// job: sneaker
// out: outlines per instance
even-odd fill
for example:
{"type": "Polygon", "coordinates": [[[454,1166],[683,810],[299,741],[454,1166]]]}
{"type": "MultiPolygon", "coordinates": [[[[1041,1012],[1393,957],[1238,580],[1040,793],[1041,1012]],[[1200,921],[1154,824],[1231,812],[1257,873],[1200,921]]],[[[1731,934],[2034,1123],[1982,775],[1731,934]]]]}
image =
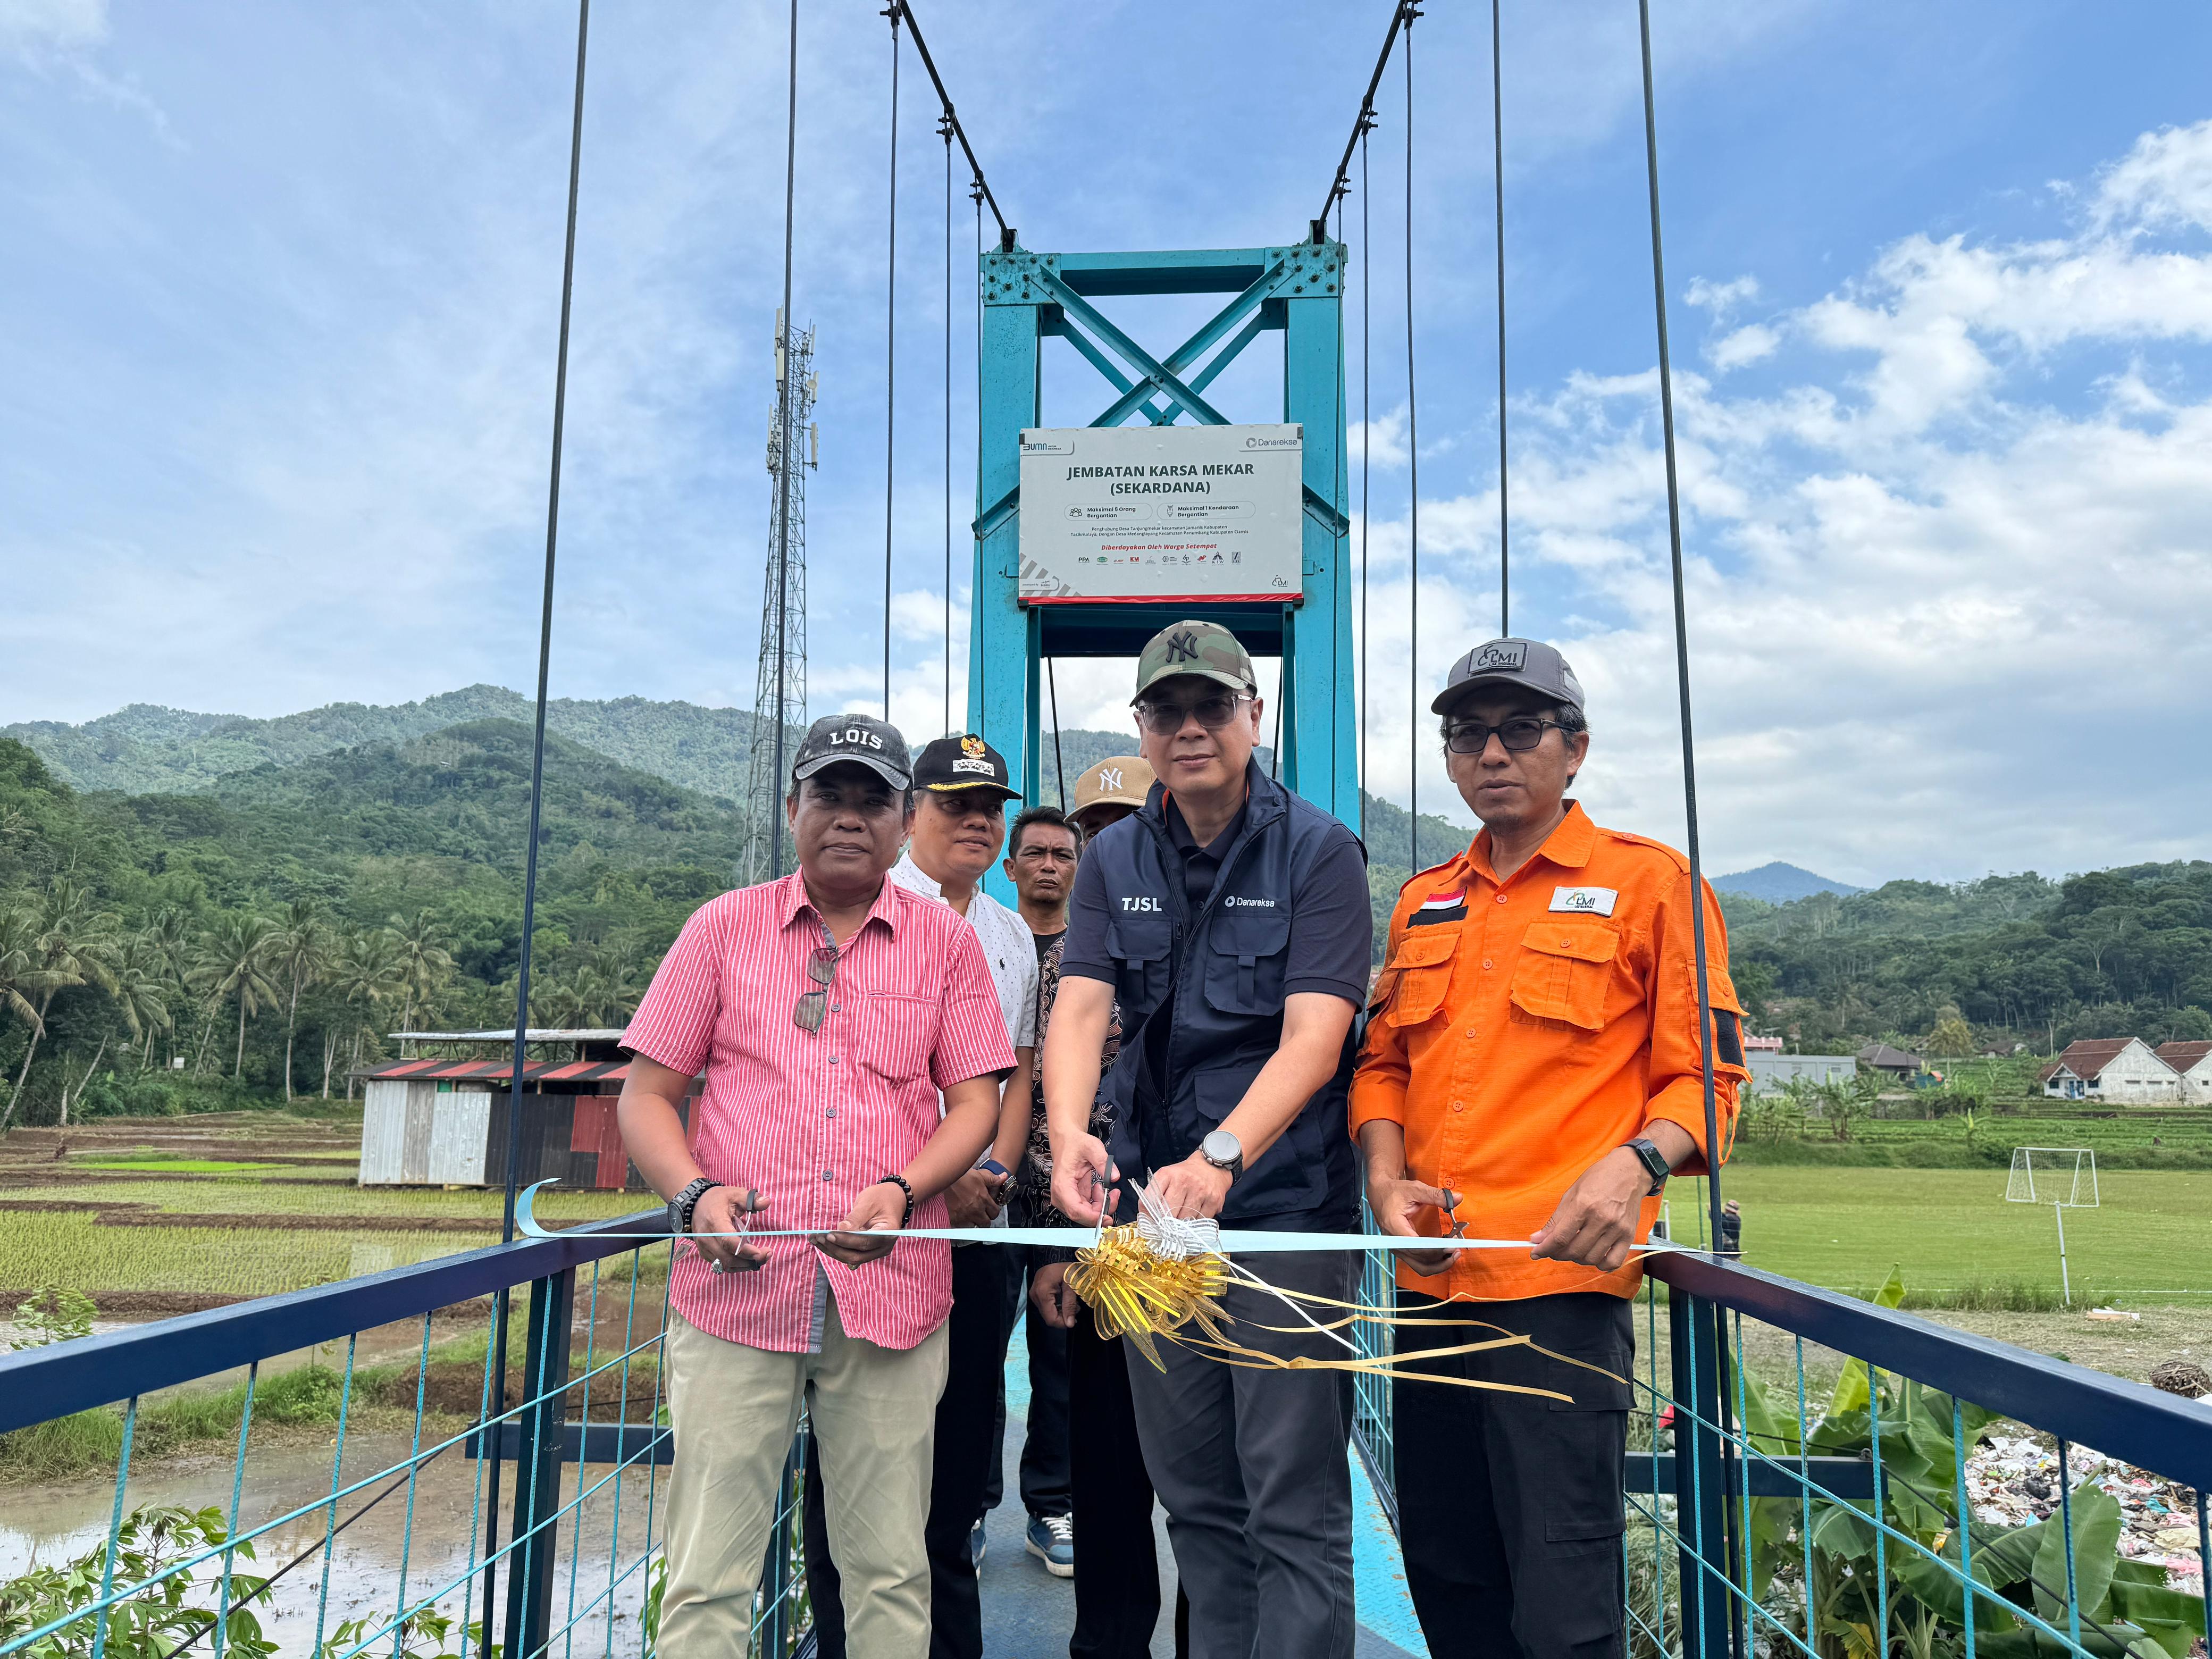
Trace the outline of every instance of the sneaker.
{"type": "Polygon", "coordinates": [[[987,1545],[985,1522],[980,1517],[972,1526],[969,1540],[971,1564],[979,1573],[985,1558],[987,1545]]]}
{"type": "Polygon", "coordinates": [[[1074,1571],[1073,1531],[1071,1515],[1030,1516],[1026,1530],[1025,1545],[1029,1553],[1039,1558],[1048,1572],[1058,1577],[1072,1577],[1074,1571]]]}

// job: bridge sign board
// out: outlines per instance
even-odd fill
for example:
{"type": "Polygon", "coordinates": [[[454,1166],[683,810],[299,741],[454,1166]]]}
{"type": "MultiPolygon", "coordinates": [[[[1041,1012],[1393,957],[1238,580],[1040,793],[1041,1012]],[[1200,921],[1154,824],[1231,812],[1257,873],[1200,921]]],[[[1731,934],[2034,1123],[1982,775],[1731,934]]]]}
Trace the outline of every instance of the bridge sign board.
{"type": "Polygon", "coordinates": [[[1224,424],[1024,429],[1021,435],[1020,602],[1025,605],[1175,599],[1265,599],[1297,603],[1302,593],[1304,428],[1297,424],[1224,424]]]}

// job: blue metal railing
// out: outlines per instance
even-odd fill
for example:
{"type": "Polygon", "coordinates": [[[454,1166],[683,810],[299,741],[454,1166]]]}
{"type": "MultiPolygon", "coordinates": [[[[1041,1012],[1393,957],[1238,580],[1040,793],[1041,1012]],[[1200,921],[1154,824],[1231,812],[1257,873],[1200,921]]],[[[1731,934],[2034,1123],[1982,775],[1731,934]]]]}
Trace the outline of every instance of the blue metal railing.
{"type": "MultiPolygon", "coordinates": [[[[1821,1659],[1995,1659],[2066,1655],[2183,1659],[2199,1638],[2212,1641],[2204,1598],[2174,1586],[2166,1562],[2120,1553],[2114,1498],[2090,1479],[2075,1485],[2074,1460],[2081,1446],[2175,1484],[2174,1531],[2193,1529],[2197,1584],[2212,1554],[2212,1401],[2198,1402],[1705,1255],[1652,1257],[1642,1299],[1623,1559],[1631,1650],[1639,1659],[1810,1656],[1821,1659]],[[1975,1513],[1969,1462],[1984,1429],[2008,1419],[2054,1440],[2057,1475],[2045,1520],[2019,1525],[1975,1513]],[[1791,1375],[1771,1384],[1745,1350],[1747,1327],[1755,1348],[1784,1352],[1791,1375]],[[1808,1382],[1808,1355],[1844,1364],[1823,1401],[1808,1382]]],[[[1394,1452],[1389,1386],[1360,1392],[1357,1432],[1370,1470],[1389,1469],[1394,1452]]],[[[1392,1295],[1370,1269],[1370,1301],[1392,1295]]]]}
{"type": "MultiPolygon", "coordinates": [[[[161,1609],[171,1636],[221,1659],[231,1645],[252,1651],[276,1582],[301,1567],[318,1570],[312,1617],[296,1610],[276,1645],[330,1659],[444,1654],[460,1659],[573,1659],[579,1643],[612,1659],[617,1625],[636,1621],[624,1651],[651,1652],[662,1589],[659,1472],[672,1455],[659,1358],[666,1314],[665,1243],[636,1242],[639,1232],[660,1231],[659,1211],[0,1358],[0,1434],[122,1403],[120,1444],[106,1540],[75,1572],[35,1574],[0,1588],[0,1656],[22,1652],[100,1659],[161,1609]],[[221,1483],[224,1497],[178,1531],[173,1504],[143,1511],[130,1501],[140,1426],[169,1407],[155,1395],[243,1369],[234,1463],[221,1483]],[[242,1515],[257,1416],[293,1402],[302,1372],[268,1363],[342,1341],[343,1369],[304,1371],[309,1387],[336,1393],[327,1492],[252,1523],[242,1515]],[[390,1498],[399,1498],[397,1570],[377,1577],[373,1615],[336,1619],[340,1535],[390,1498]],[[513,1356],[494,1353],[497,1299],[527,1287],[519,1400],[504,1401],[513,1356]],[[455,1450],[473,1464],[462,1504],[448,1486],[441,1503],[425,1503],[425,1471],[455,1450]],[[407,1454],[365,1473],[347,1462],[368,1431],[379,1442],[404,1425],[407,1454]],[[472,1411],[431,1410],[434,1374],[476,1376],[472,1411]],[[363,1342],[399,1324],[413,1370],[371,1363],[363,1342]],[[266,1577],[258,1552],[304,1530],[320,1537],[266,1577]],[[141,1542],[155,1534],[189,1543],[148,1552],[141,1542]],[[514,1472],[501,1542],[501,1480],[514,1472]],[[434,1328],[441,1316],[461,1328],[441,1345],[434,1328]]],[[[755,1608],[753,1653],[785,1659],[805,1643],[810,1621],[797,1561],[805,1428],[794,1443],[755,1608]]]]}

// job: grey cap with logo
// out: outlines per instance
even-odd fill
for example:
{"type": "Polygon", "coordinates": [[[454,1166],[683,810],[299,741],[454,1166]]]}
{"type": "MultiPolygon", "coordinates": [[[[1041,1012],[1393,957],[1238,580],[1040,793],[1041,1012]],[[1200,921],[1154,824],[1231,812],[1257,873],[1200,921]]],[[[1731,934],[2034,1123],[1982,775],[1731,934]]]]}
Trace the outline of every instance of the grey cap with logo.
{"type": "Polygon", "coordinates": [[[1248,695],[1256,693],[1256,680],[1249,654],[1231,630],[1218,624],[1200,620],[1185,620],[1162,629],[1148,641],[1139,657],[1133,702],[1141,700],[1150,688],[1158,682],[1186,675],[1207,678],[1248,695]]]}
{"type": "Polygon", "coordinates": [[[840,762],[850,762],[867,767],[900,792],[912,788],[912,764],[905,738],[896,727],[872,717],[854,713],[818,718],[809,728],[793,759],[790,778],[794,785],[840,762]]]}
{"type": "Polygon", "coordinates": [[[1582,710],[1585,707],[1583,689],[1563,655],[1551,645],[1528,639],[1505,637],[1489,641],[1464,654],[1450,669],[1444,689],[1432,700],[1431,712],[1443,715],[1481,690],[1513,687],[1535,693],[1549,702],[1582,710]]]}

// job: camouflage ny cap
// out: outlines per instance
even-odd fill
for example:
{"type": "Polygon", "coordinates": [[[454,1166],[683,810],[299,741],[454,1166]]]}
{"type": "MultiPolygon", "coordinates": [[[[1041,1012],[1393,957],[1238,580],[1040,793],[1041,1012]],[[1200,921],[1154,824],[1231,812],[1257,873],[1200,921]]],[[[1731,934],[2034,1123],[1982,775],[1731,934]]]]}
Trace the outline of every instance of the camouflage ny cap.
{"type": "Polygon", "coordinates": [[[1146,644],[1139,658],[1133,702],[1139,701],[1156,682],[1186,675],[1208,678],[1247,694],[1256,693],[1256,681],[1249,654],[1230,630],[1214,623],[1186,619],[1158,631],[1146,644]]]}

